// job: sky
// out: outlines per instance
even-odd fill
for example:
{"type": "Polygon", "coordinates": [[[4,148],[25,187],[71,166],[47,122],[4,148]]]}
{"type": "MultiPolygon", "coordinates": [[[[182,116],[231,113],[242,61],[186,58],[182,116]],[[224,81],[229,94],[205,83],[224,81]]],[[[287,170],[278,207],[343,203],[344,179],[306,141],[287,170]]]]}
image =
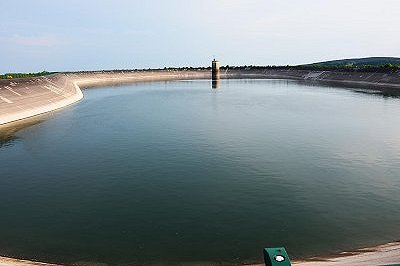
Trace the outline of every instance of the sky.
{"type": "Polygon", "coordinates": [[[294,65],[336,59],[375,56],[387,56],[400,57],[400,0],[168,0],[35,0],[0,1],[0,73],[13,72],[64,71],[172,67],[177,66],[208,66],[214,56],[223,65],[294,65]]]}

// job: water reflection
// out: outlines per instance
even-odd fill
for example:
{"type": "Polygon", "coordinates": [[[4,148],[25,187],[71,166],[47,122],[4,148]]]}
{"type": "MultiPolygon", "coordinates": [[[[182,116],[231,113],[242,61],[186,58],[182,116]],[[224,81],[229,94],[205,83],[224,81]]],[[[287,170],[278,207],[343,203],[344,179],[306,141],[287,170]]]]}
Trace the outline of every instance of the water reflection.
{"type": "Polygon", "coordinates": [[[308,256],[398,239],[400,188],[400,159],[399,155],[400,107],[398,100],[355,94],[349,91],[297,85],[291,81],[273,80],[224,80],[220,90],[210,90],[209,80],[143,84],[131,87],[116,87],[85,91],[85,101],[63,110],[61,115],[28,129],[13,128],[4,139],[11,147],[0,150],[0,249],[47,261],[71,262],[78,261],[98,261],[114,265],[159,265],[156,261],[176,261],[175,265],[194,265],[199,260],[216,261],[213,266],[224,260],[236,264],[259,259],[260,247],[282,243],[290,249],[293,256],[308,256]],[[33,243],[41,242],[40,249],[33,243]]]}
{"type": "Polygon", "coordinates": [[[3,132],[0,132],[0,149],[6,147],[12,146],[17,139],[18,141],[18,139],[15,135],[11,134],[6,134],[8,133],[3,134],[3,132]]]}
{"type": "Polygon", "coordinates": [[[215,79],[217,80],[212,80],[212,89],[219,89],[220,87],[220,79],[215,79]]]}
{"type": "Polygon", "coordinates": [[[19,131],[26,128],[40,123],[44,121],[48,117],[47,113],[46,115],[42,115],[30,118],[25,119],[18,121],[10,123],[4,125],[0,125],[0,149],[3,148],[13,146],[20,138],[15,134],[19,131]]]}
{"type": "Polygon", "coordinates": [[[368,84],[369,85],[364,84],[360,84],[354,83],[348,84],[336,81],[329,81],[307,80],[288,80],[286,81],[297,84],[317,87],[340,88],[351,90],[356,93],[368,94],[382,96],[382,97],[399,98],[400,96],[400,89],[393,87],[383,87],[378,85],[368,84]]]}

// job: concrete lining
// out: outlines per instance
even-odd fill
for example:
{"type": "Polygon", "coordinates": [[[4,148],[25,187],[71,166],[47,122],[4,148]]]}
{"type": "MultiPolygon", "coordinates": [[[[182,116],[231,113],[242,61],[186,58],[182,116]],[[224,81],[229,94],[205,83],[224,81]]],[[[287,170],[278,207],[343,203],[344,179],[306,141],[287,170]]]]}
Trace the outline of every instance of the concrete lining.
{"type": "MultiPolygon", "coordinates": [[[[119,84],[124,84],[140,82],[197,79],[211,79],[211,70],[195,70],[191,71],[177,70],[146,70],[144,71],[104,71],[63,73],[42,77],[7,80],[0,80],[0,125],[16,121],[62,108],[83,99],[81,88],[95,87],[119,84]]],[[[377,90],[387,95],[400,95],[400,72],[388,73],[375,73],[348,71],[315,71],[284,69],[225,69],[221,74],[221,79],[238,79],[242,78],[253,79],[285,79],[324,83],[332,85],[360,87],[367,89],[377,90]]]]}
{"type": "MultiPolygon", "coordinates": [[[[81,88],[85,88],[141,82],[198,79],[211,79],[211,70],[199,70],[197,71],[132,71],[76,73],[62,73],[44,77],[8,80],[0,80],[0,125],[9,123],[45,113],[64,107],[79,101],[84,97],[81,88]]],[[[361,86],[366,89],[378,90],[384,92],[400,94],[400,73],[373,73],[326,71],[282,70],[233,70],[222,71],[221,78],[227,79],[232,78],[250,78],[302,80],[309,82],[320,82],[324,83],[354,86],[361,86]]],[[[376,265],[400,263],[400,244],[396,242],[377,247],[373,250],[367,249],[356,252],[343,254],[330,258],[314,258],[304,261],[295,261],[293,265],[306,266],[354,265],[376,265]]],[[[0,257],[0,266],[41,265],[51,265],[46,264],[0,257]]]]}
{"type": "Polygon", "coordinates": [[[72,73],[62,73],[44,77],[13,80],[6,80],[0,81],[0,125],[9,123],[62,108],[77,102],[83,98],[83,94],[81,88],[85,88],[128,83],[155,81],[161,81],[191,79],[199,79],[208,78],[212,75],[206,71],[176,71],[172,72],[166,71],[144,71],[140,72],[136,71],[126,73],[122,72],[116,72],[72,73]],[[13,83],[12,91],[8,88],[13,83]]]}
{"type": "MultiPolygon", "coordinates": [[[[374,247],[361,249],[349,252],[343,252],[335,255],[324,257],[315,257],[298,260],[292,260],[292,265],[299,266],[369,266],[400,265],[400,242],[393,242],[374,247]]],[[[3,257],[0,256],[0,266],[62,266],[60,265],[32,261],[3,257]]],[[[203,265],[200,261],[199,263],[183,263],[179,265],[203,265]]],[[[204,265],[231,265],[224,263],[208,263],[204,265]]],[[[249,266],[265,266],[265,264],[242,264],[249,266]]],[[[107,265],[100,263],[90,263],[93,265],[107,265]]],[[[80,265],[78,262],[71,265],[80,265]]],[[[261,255],[261,248],[260,250],[260,257],[261,255]]]]}

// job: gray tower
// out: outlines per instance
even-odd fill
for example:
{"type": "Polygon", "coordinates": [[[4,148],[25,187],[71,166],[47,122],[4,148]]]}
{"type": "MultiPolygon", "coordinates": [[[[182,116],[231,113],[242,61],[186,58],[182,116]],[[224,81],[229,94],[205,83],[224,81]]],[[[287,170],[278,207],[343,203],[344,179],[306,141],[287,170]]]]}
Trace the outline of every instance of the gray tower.
{"type": "Polygon", "coordinates": [[[212,62],[212,80],[219,80],[220,78],[220,62],[214,59],[212,62]]]}

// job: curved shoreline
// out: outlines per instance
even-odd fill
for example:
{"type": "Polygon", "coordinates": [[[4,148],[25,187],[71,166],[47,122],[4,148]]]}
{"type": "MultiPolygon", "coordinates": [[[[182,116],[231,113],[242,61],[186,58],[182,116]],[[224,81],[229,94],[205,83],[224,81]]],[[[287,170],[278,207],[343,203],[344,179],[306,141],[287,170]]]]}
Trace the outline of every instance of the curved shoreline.
{"type": "MultiPolygon", "coordinates": [[[[207,70],[195,70],[191,71],[179,70],[172,71],[166,70],[152,70],[138,71],[107,71],[60,73],[49,76],[10,80],[0,80],[0,125],[6,124],[59,109],[80,101],[83,97],[81,89],[86,88],[120,84],[126,84],[142,82],[199,79],[211,79],[211,72],[207,70]]],[[[328,71],[285,70],[253,69],[245,70],[227,69],[221,71],[221,79],[285,79],[340,86],[360,87],[372,91],[377,91],[387,96],[400,96],[400,73],[376,73],[354,72],[328,71]]]]}
{"type": "MultiPolygon", "coordinates": [[[[48,77],[0,81],[0,125],[7,125],[16,121],[23,121],[27,118],[46,113],[59,109],[80,101],[84,97],[81,89],[85,88],[142,82],[196,79],[210,79],[211,71],[134,71],[130,72],[61,73],[48,77]],[[10,106],[14,107],[12,111],[8,112],[10,106]]],[[[355,73],[322,72],[279,70],[258,70],[240,71],[230,70],[222,73],[221,78],[226,79],[246,78],[251,79],[281,79],[298,80],[308,82],[336,83],[340,85],[361,86],[367,89],[377,89],[381,91],[393,91],[400,92],[399,74],[370,73],[363,79],[356,79],[355,73]]],[[[304,260],[293,260],[293,265],[305,266],[358,265],[378,265],[400,263],[400,241],[374,247],[350,252],[344,252],[335,256],[311,258],[304,260]]],[[[44,263],[0,257],[0,266],[45,265],[56,265],[44,263]]],[[[360,77],[366,73],[356,73],[360,77]]]]}
{"type": "Polygon", "coordinates": [[[336,255],[329,256],[308,258],[304,260],[299,260],[294,262],[293,265],[304,266],[337,266],[341,265],[360,266],[367,265],[371,266],[376,265],[387,265],[400,264],[400,241],[392,242],[374,247],[364,248],[352,251],[342,252],[336,255]]]}
{"type": "MultiPolygon", "coordinates": [[[[362,248],[357,250],[344,252],[335,255],[291,260],[292,265],[301,266],[344,266],[342,265],[351,266],[371,266],[394,265],[400,264],[400,241],[396,242],[392,242],[374,247],[362,248]]],[[[0,256],[0,266],[52,266],[75,265],[80,265],[79,263],[67,264],[57,264],[26,260],[22,259],[10,258],[0,256]]],[[[254,266],[263,266],[266,264],[262,263],[263,264],[243,264],[241,265],[254,266]]],[[[204,265],[200,262],[188,262],[188,264],[198,265],[199,266],[204,265]]],[[[216,261],[216,264],[228,266],[230,264],[222,264],[216,261]]],[[[208,266],[213,265],[209,263],[203,264],[208,266]]],[[[180,265],[186,265],[183,261],[180,265]]],[[[95,266],[100,263],[93,263],[95,266]]],[[[108,264],[100,264],[105,266],[108,264]]]]}
{"type": "Polygon", "coordinates": [[[202,79],[209,78],[210,73],[203,71],[177,71],[171,72],[133,71],[131,72],[117,72],[71,73],[66,73],[56,74],[51,76],[11,80],[2,80],[0,83],[0,125],[6,124],[53,111],[67,106],[77,102],[83,98],[83,94],[81,89],[85,88],[121,84],[125,84],[141,82],[160,81],[195,79],[202,79]]]}

